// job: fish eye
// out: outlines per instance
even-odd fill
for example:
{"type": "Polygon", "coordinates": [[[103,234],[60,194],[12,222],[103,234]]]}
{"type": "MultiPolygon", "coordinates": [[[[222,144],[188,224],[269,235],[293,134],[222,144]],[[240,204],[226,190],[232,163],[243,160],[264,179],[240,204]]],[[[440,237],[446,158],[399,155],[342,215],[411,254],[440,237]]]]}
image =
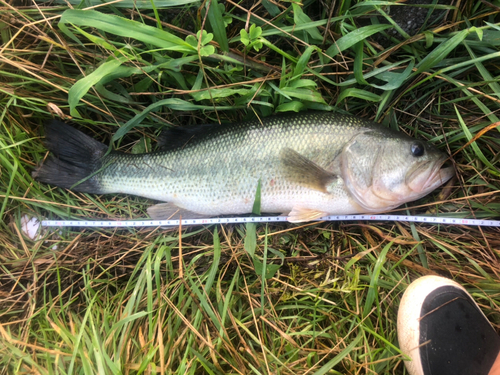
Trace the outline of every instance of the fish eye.
{"type": "Polygon", "coordinates": [[[416,142],[411,145],[411,151],[413,156],[418,157],[419,157],[425,154],[424,153],[425,149],[423,144],[419,142],[416,142]]]}

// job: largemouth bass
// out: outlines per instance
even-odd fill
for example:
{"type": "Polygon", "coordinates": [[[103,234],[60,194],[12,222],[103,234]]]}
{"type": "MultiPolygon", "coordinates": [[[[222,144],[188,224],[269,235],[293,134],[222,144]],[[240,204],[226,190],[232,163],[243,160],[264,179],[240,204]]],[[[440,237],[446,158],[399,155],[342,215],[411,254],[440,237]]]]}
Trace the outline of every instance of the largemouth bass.
{"type": "Polygon", "coordinates": [[[251,213],[253,207],[257,186],[261,182],[261,212],[286,214],[291,222],[309,221],[330,214],[380,213],[424,196],[451,178],[454,173],[452,167],[443,167],[447,156],[429,144],[363,119],[340,114],[315,112],[268,118],[242,123],[204,126],[188,129],[176,128],[167,132],[165,150],[146,154],[106,153],[108,147],[66,124],[56,121],[49,122],[45,129],[45,144],[52,154],[33,174],[38,181],[82,192],[101,194],[122,193],[136,195],[166,202],[150,207],[147,212],[152,218],[166,219],[178,212],[185,218],[251,213]]]}

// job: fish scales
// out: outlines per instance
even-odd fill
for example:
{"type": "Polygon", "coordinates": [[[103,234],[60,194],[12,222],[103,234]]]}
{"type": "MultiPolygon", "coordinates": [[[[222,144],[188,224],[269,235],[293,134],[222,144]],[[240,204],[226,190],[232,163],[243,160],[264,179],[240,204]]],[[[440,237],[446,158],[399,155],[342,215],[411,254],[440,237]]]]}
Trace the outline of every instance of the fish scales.
{"type": "MultiPolygon", "coordinates": [[[[430,180],[432,189],[451,177],[450,170],[440,169],[445,156],[429,145],[365,120],[350,116],[328,113],[307,113],[296,115],[267,118],[243,123],[216,125],[185,139],[179,146],[163,151],[146,154],[104,153],[90,163],[90,178],[80,185],[72,186],[76,190],[103,194],[118,193],[132,194],[170,203],[169,207],[204,216],[249,213],[252,209],[259,179],[261,183],[261,208],[263,212],[289,214],[294,221],[309,220],[325,214],[346,214],[384,211],[423,194],[421,190],[412,196],[385,202],[387,193],[376,186],[383,184],[396,192],[410,173],[415,174],[416,157],[410,153],[415,144],[426,151],[428,173],[423,178],[421,172],[415,180],[430,180]],[[372,203],[362,200],[365,194],[373,194],[372,203]],[[368,192],[352,191],[357,188],[368,192]]],[[[70,169],[65,160],[64,150],[59,150],[48,126],[48,146],[59,159],[57,167],[70,169]]],[[[50,183],[50,163],[35,172],[41,181],[50,183]]],[[[90,138],[70,128],[84,145],[90,138]]]]}

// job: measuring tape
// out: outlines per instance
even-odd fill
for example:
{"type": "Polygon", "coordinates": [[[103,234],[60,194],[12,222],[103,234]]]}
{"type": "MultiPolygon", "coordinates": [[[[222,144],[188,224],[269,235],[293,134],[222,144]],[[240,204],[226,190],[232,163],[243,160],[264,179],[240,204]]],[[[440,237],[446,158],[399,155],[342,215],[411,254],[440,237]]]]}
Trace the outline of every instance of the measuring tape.
{"type": "MultiPolygon", "coordinates": [[[[390,215],[333,215],[322,217],[313,221],[356,221],[360,220],[375,221],[399,221],[440,224],[475,226],[500,227],[500,221],[496,220],[468,219],[430,216],[390,215]]],[[[138,227],[180,226],[181,220],[143,220],[109,221],[87,220],[43,220],[40,225],[48,227],[110,227],[115,228],[138,227]]],[[[193,219],[182,219],[183,226],[240,223],[258,223],[287,222],[287,216],[270,216],[268,217],[241,217],[219,218],[193,219]]]]}

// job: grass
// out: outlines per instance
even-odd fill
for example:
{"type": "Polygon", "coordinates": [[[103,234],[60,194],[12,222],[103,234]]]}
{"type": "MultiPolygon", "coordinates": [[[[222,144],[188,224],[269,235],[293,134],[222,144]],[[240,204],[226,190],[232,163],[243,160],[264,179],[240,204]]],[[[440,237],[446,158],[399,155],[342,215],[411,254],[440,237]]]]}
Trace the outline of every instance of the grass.
{"type": "Polygon", "coordinates": [[[47,156],[40,137],[44,120],[53,117],[71,120],[101,141],[127,152],[140,152],[154,149],[154,140],[163,126],[241,120],[274,113],[307,109],[347,111],[430,141],[453,156],[458,177],[442,189],[403,209],[404,213],[484,218],[500,218],[499,118],[500,88],[498,2],[460,2],[449,5],[430,4],[424,10],[424,26],[416,35],[408,35],[394,15],[394,7],[415,8],[408,5],[369,1],[283,2],[263,1],[258,3],[211,0],[207,2],[115,2],[107,5],[100,2],[1,2],[0,95],[0,374],[25,373],[48,374],[406,374],[396,336],[396,313],[402,293],[410,282],[423,274],[438,274],[458,280],[471,292],[495,328],[500,331],[499,229],[406,223],[309,223],[301,225],[236,225],[167,229],[50,229],[38,241],[27,238],[20,229],[21,217],[98,219],[143,218],[150,201],[132,196],[97,196],[72,192],[36,183],[29,173],[47,156]]]}

